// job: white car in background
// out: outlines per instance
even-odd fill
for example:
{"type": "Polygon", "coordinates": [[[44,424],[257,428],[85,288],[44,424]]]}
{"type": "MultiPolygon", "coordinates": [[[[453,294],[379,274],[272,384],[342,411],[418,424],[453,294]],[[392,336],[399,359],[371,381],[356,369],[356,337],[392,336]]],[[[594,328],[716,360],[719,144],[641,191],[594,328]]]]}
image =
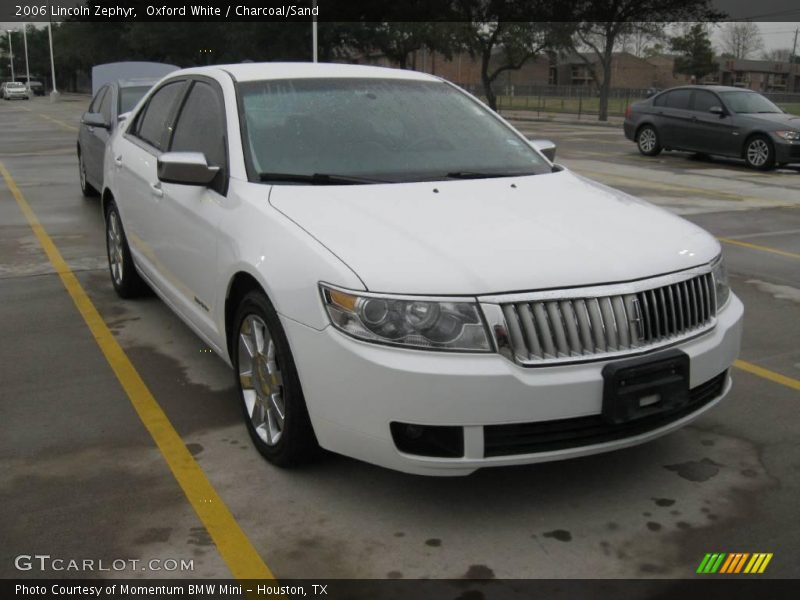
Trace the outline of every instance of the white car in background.
{"type": "Polygon", "coordinates": [[[3,82],[0,86],[0,96],[5,100],[19,99],[30,100],[30,93],[24,83],[18,82],[3,82]]]}
{"type": "Polygon", "coordinates": [[[319,447],[413,474],[463,475],[482,467],[562,459],[635,445],[681,427],[716,404],[731,389],[729,370],[739,351],[743,305],[729,290],[719,243],[702,229],[657,207],[584,178],[552,163],[516,130],[474,98],[441,79],[417,72],[358,66],[272,63],[205,67],[174,72],[159,82],[108,142],[103,197],[112,284],[123,298],[134,296],[146,282],[209,345],[233,367],[248,430],[258,450],[277,466],[298,463],[319,447]]]}

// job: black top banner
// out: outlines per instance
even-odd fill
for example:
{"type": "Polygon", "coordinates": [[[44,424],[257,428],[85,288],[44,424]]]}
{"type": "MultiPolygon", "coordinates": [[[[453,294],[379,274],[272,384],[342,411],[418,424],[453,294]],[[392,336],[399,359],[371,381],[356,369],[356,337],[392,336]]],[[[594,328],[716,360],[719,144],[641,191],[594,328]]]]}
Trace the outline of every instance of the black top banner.
{"type": "Polygon", "coordinates": [[[175,0],[0,0],[0,22],[56,22],[69,20],[91,22],[158,22],[181,21],[216,22],[220,21],[237,22],[263,21],[272,22],[307,22],[315,19],[321,22],[491,22],[495,21],[546,22],[600,21],[609,22],[640,21],[717,21],[740,20],[763,21],[800,21],[800,9],[796,0],[765,0],[755,3],[749,0],[175,0]]]}

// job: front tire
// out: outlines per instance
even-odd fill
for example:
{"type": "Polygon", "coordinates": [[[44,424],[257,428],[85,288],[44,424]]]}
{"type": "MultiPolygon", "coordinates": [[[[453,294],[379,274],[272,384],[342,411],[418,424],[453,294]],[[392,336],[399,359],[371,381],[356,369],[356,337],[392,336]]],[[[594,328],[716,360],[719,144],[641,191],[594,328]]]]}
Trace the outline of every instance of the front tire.
{"type": "Polygon", "coordinates": [[[637,146],[641,154],[648,156],[655,156],[661,153],[662,149],[658,134],[654,127],[650,125],[645,125],[638,130],[636,138],[637,146]]]}
{"type": "Polygon", "coordinates": [[[775,152],[771,141],[766,136],[760,135],[756,135],[749,139],[746,144],[744,153],[744,157],[748,167],[761,171],[771,170],[775,165],[775,152]]]}
{"type": "Polygon", "coordinates": [[[109,201],[106,211],[106,240],[109,269],[113,286],[117,294],[122,298],[127,299],[139,296],[146,289],[146,285],[135,268],[117,207],[113,201],[109,201]]]}
{"type": "Polygon", "coordinates": [[[292,355],[283,329],[276,312],[267,297],[261,291],[251,291],[242,300],[235,315],[232,345],[232,356],[240,399],[249,435],[257,449],[268,461],[280,467],[294,466],[306,462],[316,454],[318,447],[308,413],[292,355]]]}

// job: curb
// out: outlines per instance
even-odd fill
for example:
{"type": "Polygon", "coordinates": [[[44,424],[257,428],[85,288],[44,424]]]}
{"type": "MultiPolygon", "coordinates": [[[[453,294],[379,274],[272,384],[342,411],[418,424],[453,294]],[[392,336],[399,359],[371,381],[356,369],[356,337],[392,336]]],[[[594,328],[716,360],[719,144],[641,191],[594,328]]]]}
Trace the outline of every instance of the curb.
{"type": "Polygon", "coordinates": [[[596,121],[573,119],[548,118],[545,116],[538,117],[528,116],[515,116],[500,112],[501,116],[511,121],[534,122],[559,123],[574,125],[583,125],[608,128],[622,128],[623,123],[604,122],[596,121]]]}

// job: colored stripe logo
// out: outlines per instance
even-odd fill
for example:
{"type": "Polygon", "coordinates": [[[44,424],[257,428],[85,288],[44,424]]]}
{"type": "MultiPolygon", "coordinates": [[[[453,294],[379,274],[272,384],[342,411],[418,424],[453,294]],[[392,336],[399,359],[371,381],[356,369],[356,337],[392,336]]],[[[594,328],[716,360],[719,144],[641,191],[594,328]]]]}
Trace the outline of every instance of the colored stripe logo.
{"type": "Polygon", "coordinates": [[[763,574],[767,566],[773,557],[773,553],[707,553],[702,560],[696,571],[699,574],[763,574]]]}

